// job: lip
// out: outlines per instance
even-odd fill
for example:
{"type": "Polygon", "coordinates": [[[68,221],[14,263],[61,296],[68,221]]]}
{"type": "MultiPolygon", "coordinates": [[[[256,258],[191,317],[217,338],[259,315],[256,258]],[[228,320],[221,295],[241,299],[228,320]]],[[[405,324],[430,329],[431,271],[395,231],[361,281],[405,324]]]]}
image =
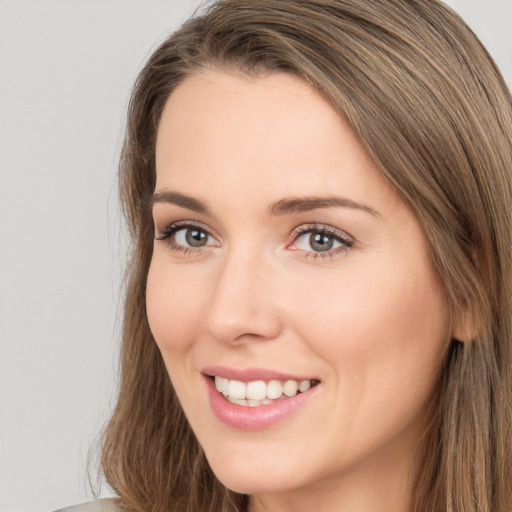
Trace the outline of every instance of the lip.
{"type": "MultiPolygon", "coordinates": [[[[289,398],[278,400],[270,404],[256,407],[243,406],[229,402],[216,388],[214,380],[209,374],[203,373],[211,408],[215,416],[223,423],[228,426],[239,430],[254,431],[270,428],[293,415],[306,406],[307,402],[318,392],[319,384],[306,391],[289,398]]],[[[270,372],[271,378],[267,377],[268,373],[237,371],[214,373],[215,375],[247,382],[251,380],[269,380],[273,378],[281,380],[290,379],[290,375],[282,378],[282,374],[270,372]],[[225,375],[236,375],[236,377],[229,377],[225,375]]],[[[292,380],[307,380],[305,379],[296,379],[292,380]]]]}
{"type": "Polygon", "coordinates": [[[246,368],[248,369],[231,368],[223,366],[209,366],[202,369],[201,373],[209,377],[217,376],[233,380],[237,380],[243,382],[248,382],[258,380],[262,380],[266,381],[273,380],[280,380],[284,381],[289,380],[295,380],[299,381],[308,380],[319,380],[314,377],[308,376],[293,375],[267,369],[259,368],[246,368]]]}

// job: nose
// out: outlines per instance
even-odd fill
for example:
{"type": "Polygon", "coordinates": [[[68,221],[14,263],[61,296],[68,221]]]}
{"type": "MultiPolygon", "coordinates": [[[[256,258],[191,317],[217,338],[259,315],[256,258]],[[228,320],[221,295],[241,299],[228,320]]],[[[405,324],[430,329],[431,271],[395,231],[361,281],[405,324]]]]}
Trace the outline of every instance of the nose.
{"type": "Polygon", "coordinates": [[[250,341],[263,341],[275,339],[280,333],[282,329],[282,321],[274,292],[278,284],[275,273],[271,271],[269,262],[265,262],[261,258],[242,255],[231,254],[221,264],[217,278],[215,282],[211,300],[207,308],[205,319],[207,333],[213,338],[222,343],[238,344],[250,341]]]}

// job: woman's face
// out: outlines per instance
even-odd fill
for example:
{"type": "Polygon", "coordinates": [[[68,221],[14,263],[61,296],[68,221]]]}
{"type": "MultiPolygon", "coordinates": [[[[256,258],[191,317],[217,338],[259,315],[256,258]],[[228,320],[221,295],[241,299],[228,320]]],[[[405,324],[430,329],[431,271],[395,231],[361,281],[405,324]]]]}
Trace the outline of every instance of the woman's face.
{"type": "Polygon", "coordinates": [[[313,496],[315,491],[354,492],[365,481],[368,502],[374,493],[407,488],[419,439],[429,419],[427,409],[432,401],[450,334],[448,313],[442,287],[430,259],[425,237],[416,218],[385,181],[346,122],[310,85],[284,73],[252,78],[210,71],[187,79],[172,94],[165,107],[158,132],[156,151],[157,181],[153,208],[156,236],[147,285],[147,308],[150,325],[182,407],[216,475],[228,488],[266,498],[279,495],[313,496]]]}

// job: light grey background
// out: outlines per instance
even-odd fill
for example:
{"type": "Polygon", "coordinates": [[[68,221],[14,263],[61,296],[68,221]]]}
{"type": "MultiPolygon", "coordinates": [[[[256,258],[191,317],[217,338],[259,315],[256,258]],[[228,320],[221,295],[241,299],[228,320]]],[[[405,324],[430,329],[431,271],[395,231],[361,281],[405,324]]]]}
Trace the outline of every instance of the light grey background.
{"type": "MultiPolygon", "coordinates": [[[[88,450],[108,415],[113,398],[118,337],[118,300],[123,248],[116,193],[116,162],[122,135],[124,113],[130,86],[147,52],[200,3],[196,0],[53,0],[5,0],[0,3],[0,315],[0,406],[0,511],[5,512],[42,512],[89,499],[85,473],[88,450]]],[[[450,0],[450,4],[463,15],[495,56],[509,84],[512,84],[512,0],[450,0]]]]}

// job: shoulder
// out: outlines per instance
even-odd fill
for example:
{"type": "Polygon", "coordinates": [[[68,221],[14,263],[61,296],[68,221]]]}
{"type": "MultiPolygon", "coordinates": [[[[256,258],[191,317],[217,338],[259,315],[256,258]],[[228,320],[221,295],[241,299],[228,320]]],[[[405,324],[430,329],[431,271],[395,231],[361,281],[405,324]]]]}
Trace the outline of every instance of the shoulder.
{"type": "Polygon", "coordinates": [[[123,508],[121,502],[118,498],[105,498],[86,503],[71,506],[60,509],[54,512],[123,512],[123,508]]]}

